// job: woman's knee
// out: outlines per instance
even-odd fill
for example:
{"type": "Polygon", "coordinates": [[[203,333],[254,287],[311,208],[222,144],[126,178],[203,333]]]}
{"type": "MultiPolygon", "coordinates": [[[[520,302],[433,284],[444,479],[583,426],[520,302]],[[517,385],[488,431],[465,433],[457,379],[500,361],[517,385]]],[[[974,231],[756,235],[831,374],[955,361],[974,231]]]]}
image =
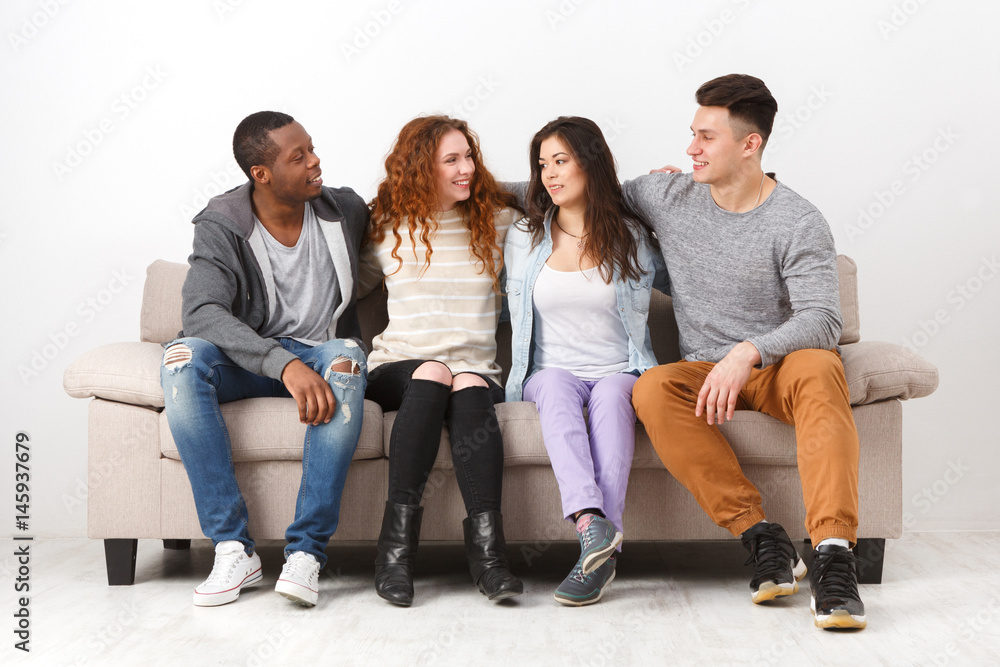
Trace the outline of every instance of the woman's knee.
{"type": "Polygon", "coordinates": [[[478,387],[489,388],[487,382],[479,376],[473,373],[460,373],[455,375],[452,381],[452,392],[456,392],[471,387],[478,387]]]}
{"type": "Polygon", "coordinates": [[[412,379],[428,380],[451,387],[454,381],[450,370],[445,364],[435,361],[429,361],[423,363],[414,370],[411,376],[412,379]]]}

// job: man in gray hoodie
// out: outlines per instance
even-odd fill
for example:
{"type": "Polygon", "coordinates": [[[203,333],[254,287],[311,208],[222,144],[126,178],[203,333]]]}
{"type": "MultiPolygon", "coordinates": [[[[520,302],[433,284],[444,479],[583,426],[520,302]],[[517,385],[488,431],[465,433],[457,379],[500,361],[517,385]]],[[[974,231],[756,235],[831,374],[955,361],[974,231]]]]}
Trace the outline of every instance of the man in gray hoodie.
{"type": "Polygon", "coordinates": [[[857,539],[859,443],[837,345],[842,327],[835,248],[828,223],[813,205],[761,169],[761,159],[778,105],[761,79],[732,73],[703,84],[695,94],[699,107],[691,126],[693,174],[653,174],[624,183],[625,198],[649,220],[657,234],[668,272],[683,361],[653,368],[640,378],[633,389],[633,404],[665,466],[693,495],[712,520],[743,540],[753,564],[752,600],[758,603],[795,593],[807,569],[781,525],[766,522],[760,494],[742,472],[732,449],[718,428],[737,408],[761,411],[796,427],[797,453],[809,534],[814,546],[811,584],[816,626],[824,628],[864,628],[866,615],[858,592],[856,560],[849,547],[857,539]]]}
{"type": "Polygon", "coordinates": [[[195,218],[193,250],[183,292],[183,332],[165,349],[161,371],[166,416],[191,484],[202,530],[215,544],[215,561],[211,576],[194,590],[194,605],[214,606],[236,601],[242,589],[262,581],[261,565],[248,530],[248,509],[236,481],[228,430],[220,415],[219,403],[254,397],[291,397],[296,401],[300,422],[307,424],[303,453],[303,473],[293,522],[286,532],[285,564],[274,590],[303,606],[314,606],[318,598],[318,574],[326,562],[325,547],[338,525],[341,494],[361,430],[367,371],[356,306],[359,249],[367,231],[369,213],[363,200],[350,188],[327,188],[322,185],[320,162],[306,129],[287,114],[265,111],[250,115],[237,126],[233,141],[234,155],[250,182],[214,198],[195,218]]]}

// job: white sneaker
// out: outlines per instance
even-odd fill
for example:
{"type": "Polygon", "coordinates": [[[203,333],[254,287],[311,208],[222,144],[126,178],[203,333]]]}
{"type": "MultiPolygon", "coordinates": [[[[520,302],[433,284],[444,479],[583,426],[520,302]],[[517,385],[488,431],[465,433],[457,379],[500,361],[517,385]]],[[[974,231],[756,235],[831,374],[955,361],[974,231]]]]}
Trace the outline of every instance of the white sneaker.
{"type": "Polygon", "coordinates": [[[251,556],[246,555],[243,543],[236,541],[224,541],[217,544],[215,548],[216,555],[212,571],[208,578],[194,590],[194,606],[217,606],[233,602],[238,598],[242,589],[258,584],[262,579],[261,562],[256,552],[251,556]]]}
{"type": "Polygon", "coordinates": [[[311,554],[299,550],[289,555],[274,590],[286,598],[303,606],[310,607],[314,606],[318,599],[318,584],[320,565],[317,559],[311,554]]]}

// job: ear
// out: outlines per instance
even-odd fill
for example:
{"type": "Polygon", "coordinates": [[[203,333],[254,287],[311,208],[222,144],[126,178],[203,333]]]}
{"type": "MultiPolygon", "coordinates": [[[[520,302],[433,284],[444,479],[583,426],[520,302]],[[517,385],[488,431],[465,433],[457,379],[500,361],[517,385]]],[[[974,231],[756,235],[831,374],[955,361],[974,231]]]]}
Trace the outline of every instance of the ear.
{"type": "Polygon", "coordinates": [[[752,132],[743,139],[743,148],[745,157],[749,157],[761,150],[764,142],[760,134],[755,132],[752,132]]]}
{"type": "Polygon", "coordinates": [[[266,167],[257,165],[251,167],[250,171],[254,181],[261,184],[269,183],[271,174],[270,170],[266,167]]]}

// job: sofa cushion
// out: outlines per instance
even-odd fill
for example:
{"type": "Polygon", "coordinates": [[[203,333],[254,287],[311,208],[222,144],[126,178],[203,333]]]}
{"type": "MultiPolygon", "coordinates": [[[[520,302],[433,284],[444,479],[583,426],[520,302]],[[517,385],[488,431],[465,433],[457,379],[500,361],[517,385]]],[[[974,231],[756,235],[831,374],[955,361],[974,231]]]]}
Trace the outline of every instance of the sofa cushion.
{"type": "Polygon", "coordinates": [[[163,351],[161,344],[136,342],[108,344],[89,351],[71,363],[65,371],[63,380],[65,391],[71,396],[78,398],[94,397],[143,407],[162,408],[164,404],[162,389],[160,383],[160,367],[163,351]]]}
{"type": "Polygon", "coordinates": [[[939,383],[938,369],[919,355],[899,345],[882,341],[864,341],[840,347],[852,405],[863,405],[894,398],[902,400],[927,396],[935,391],[939,383]]]}
{"type": "MultiPolygon", "coordinates": [[[[222,404],[221,411],[228,428],[232,445],[232,458],[234,462],[281,460],[301,460],[306,425],[300,423],[295,402],[289,398],[253,398],[222,404]]],[[[377,403],[365,400],[363,428],[353,460],[372,459],[384,456],[381,426],[383,413],[377,403]]],[[[164,458],[181,460],[164,414],[160,416],[160,452],[164,458]]]]}
{"type": "Polygon", "coordinates": [[[156,260],[147,269],[147,275],[143,293],[142,307],[140,315],[140,340],[145,342],[166,343],[175,339],[182,328],[182,288],[189,266],[185,264],[156,260]]]}
{"type": "MultiPolygon", "coordinates": [[[[794,428],[764,414],[752,411],[737,411],[732,422],[722,425],[722,432],[729,440],[741,462],[750,464],[797,466],[794,428]]],[[[550,462],[542,437],[537,410],[534,403],[526,402],[501,403],[496,406],[497,415],[504,441],[505,467],[540,465],[549,466],[550,462]]],[[[636,425],[636,443],[632,467],[662,469],[662,464],[641,424],[636,425]]],[[[443,429],[439,450],[433,468],[452,470],[453,466],[447,429],[443,429]]],[[[383,429],[385,456],[390,452],[389,440],[396,413],[391,412],[384,414],[383,429]]]]}
{"type": "Polygon", "coordinates": [[[844,255],[838,255],[837,260],[842,320],[843,324],[839,343],[842,345],[854,343],[860,340],[860,321],[857,285],[857,265],[851,258],[844,255]]]}
{"type": "MultiPolygon", "coordinates": [[[[794,428],[772,417],[756,411],[738,410],[734,412],[733,420],[721,425],[720,429],[742,465],[797,466],[796,445],[794,428]]],[[[663,465],[643,427],[640,423],[636,429],[636,442],[632,468],[662,468],[663,465]]]]}

